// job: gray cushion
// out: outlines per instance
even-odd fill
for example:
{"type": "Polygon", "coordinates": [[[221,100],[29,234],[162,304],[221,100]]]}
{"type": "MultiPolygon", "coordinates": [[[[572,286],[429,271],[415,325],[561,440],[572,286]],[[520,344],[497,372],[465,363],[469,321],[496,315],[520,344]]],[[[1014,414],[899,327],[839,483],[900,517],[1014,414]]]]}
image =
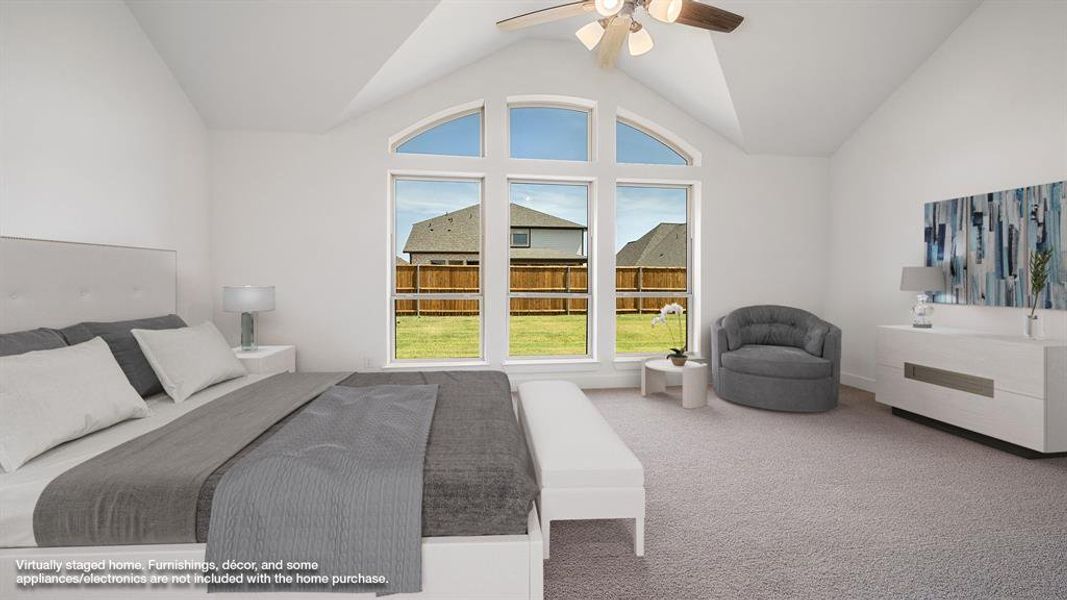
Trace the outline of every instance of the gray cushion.
{"type": "Polygon", "coordinates": [[[44,328],[9,333],[0,334],[0,356],[8,356],[21,354],[32,351],[53,349],[63,347],[67,345],[64,339],[56,330],[44,328]]]}
{"type": "Polygon", "coordinates": [[[143,397],[164,392],[162,385],[143,354],[136,340],[131,333],[131,329],[144,329],[157,330],[181,328],[187,325],[178,315],[172,315],[124,321],[108,322],[85,322],[65,328],[60,331],[67,343],[72,345],[84,342],[96,337],[101,337],[107,343],[123,371],[136,391],[143,397]]]}
{"type": "Polygon", "coordinates": [[[735,372],[771,377],[798,379],[818,379],[832,377],[832,363],[828,360],[813,356],[803,349],[787,346],[755,345],[747,345],[721,355],[722,366],[735,372]]]}
{"type": "Polygon", "coordinates": [[[797,308],[774,305],[760,305],[737,309],[724,318],[723,325],[727,335],[729,350],[736,350],[746,345],[764,345],[787,346],[803,349],[813,356],[822,356],[824,338],[829,329],[829,324],[823,321],[813,314],[797,308]]]}

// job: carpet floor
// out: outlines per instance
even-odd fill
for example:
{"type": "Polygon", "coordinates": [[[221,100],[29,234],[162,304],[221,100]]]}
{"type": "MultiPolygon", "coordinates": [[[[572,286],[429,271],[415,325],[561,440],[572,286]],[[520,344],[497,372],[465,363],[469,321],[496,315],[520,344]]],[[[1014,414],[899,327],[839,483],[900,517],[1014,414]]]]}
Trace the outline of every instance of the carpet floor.
{"type": "Polygon", "coordinates": [[[590,390],[589,397],[644,464],[647,490],[646,555],[640,559],[633,554],[631,521],[566,521],[552,523],[552,558],[545,563],[546,599],[858,599],[862,598],[1067,599],[1067,458],[1027,460],[892,415],[870,393],[844,387],[839,409],[814,415],[769,412],[731,404],[712,396],[707,407],[686,411],[669,394],[643,398],[634,390],[590,390]]]}

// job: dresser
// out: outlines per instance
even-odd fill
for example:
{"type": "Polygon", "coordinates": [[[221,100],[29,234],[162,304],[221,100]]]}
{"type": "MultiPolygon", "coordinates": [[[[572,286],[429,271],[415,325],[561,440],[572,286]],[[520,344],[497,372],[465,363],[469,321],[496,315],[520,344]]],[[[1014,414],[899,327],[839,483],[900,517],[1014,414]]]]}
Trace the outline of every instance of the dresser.
{"type": "Polygon", "coordinates": [[[901,416],[917,415],[1040,453],[1067,453],[1067,342],[1060,340],[1038,340],[941,327],[920,329],[909,326],[880,326],[877,335],[877,370],[876,401],[893,407],[901,416]]]}

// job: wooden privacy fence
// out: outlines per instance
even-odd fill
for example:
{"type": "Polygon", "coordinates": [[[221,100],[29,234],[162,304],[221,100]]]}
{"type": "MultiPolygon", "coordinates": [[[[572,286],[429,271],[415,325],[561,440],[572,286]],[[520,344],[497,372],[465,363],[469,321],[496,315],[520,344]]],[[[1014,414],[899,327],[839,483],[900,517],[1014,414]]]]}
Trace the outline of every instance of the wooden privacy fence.
{"type": "MultiPolygon", "coordinates": [[[[666,302],[677,302],[687,307],[685,298],[671,295],[685,292],[687,288],[686,269],[679,267],[616,267],[616,291],[621,292],[664,292],[663,296],[654,298],[616,298],[616,312],[620,314],[656,313],[666,302]]],[[[479,292],[479,267],[475,265],[396,265],[396,292],[400,294],[433,293],[458,293],[475,294],[479,292]]],[[[586,266],[564,265],[512,265],[510,277],[511,292],[520,293],[584,293],[588,291],[588,274],[586,266]]],[[[444,315],[451,316],[474,315],[478,314],[478,301],[466,299],[404,299],[396,301],[396,315],[444,315]]],[[[515,315],[550,314],[585,314],[588,301],[584,298],[512,298],[510,312],[515,315]]]]}

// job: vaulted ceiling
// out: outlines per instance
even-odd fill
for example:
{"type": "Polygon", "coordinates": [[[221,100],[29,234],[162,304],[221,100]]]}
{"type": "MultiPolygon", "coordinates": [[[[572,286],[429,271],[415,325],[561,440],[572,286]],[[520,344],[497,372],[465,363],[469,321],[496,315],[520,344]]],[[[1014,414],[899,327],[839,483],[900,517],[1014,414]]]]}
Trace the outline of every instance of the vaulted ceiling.
{"type": "MultiPolygon", "coordinates": [[[[576,60],[595,60],[573,36],[573,31],[593,18],[586,16],[514,32],[499,31],[496,20],[563,2],[559,0],[443,0],[380,1],[292,0],[266,3],[128,0],[128,5],[210,128],[321,132],[526,37],[560,39],[573,43],[576,60]]],[[[974,9],[981,0],[708,0],[715,5],[746,16],[743,24],[731,35],[643,20],[657,43],[653,51],[641,57],[622,56],[618,68],[666,98],[748,152],[817,156],[831,154],[948,36],[974,9]]]]}

